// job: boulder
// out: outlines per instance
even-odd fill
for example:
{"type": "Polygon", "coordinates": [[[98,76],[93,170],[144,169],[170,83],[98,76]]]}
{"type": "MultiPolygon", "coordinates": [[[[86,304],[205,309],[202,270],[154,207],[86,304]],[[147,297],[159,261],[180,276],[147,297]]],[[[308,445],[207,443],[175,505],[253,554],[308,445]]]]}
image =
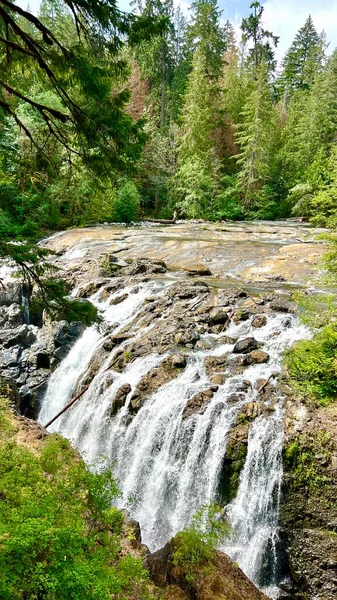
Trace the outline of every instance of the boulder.
{"type": "Polygon", "coordinates": [[[238,354],[240,354],[247,353],[259,348],[259,344],[255,338],[253,337],[249,337],[239,341],[235,344],[233,349],[233,353],[238,354]]]}
{"type": "Polygon", "coordinates": [[[192,264],[194,265],[190,265],[183,268],[186,273],[191,276],[211,276],[212,274],[211,270],[205,265],[201,264],[192,264]]]}
{"type": "Polygon", "coordinates": [[[267,317],[264,315],[257,315],[253,318],[252,323],[252,327],[256,328],[260,328],[266,325],[267,323],[267,317]]]}
{"type": "Polygon", "coordinates": [[[192,283],[178,282],[171,286],[168,291],[168,297],[174,299],[178,298],[181,299],[188,299],[196,297],[200,295],[203,296],[209,293],[209,289],[207,284],[203,282],[197,281],[192,283]]]}
{"type": "Polygon", "coordinates": [[[226,324],[230,321],[226,307],[216,307],[211,310],[209,314],[211,323],[214,324],[226,324]]]}
{"type": "Polygon", "coordinates": [[[213,550],[208,558],[193,565],[193,578],[189,577],[183,565],[177,565],[174,556],[180,534],[175,538],[168,542],[165,547],[150,555],[147,560],[147,564],[152,581],[158,586],[166,589],[166,586],[174,586],[180,588],[187,596],[173,595],[166,598],[181,599],[186,597],[191,600],[268,600],[266,596],[259,590],[255,586],[233,561],[225,554],[217,550],[213,550]]]}
{"type": "Polygon", "coordinates": [[[280,312],[291,313],[295,313],[297,308],[295,303],[288,300],[288,299],[281,296],[278,296],[270,302],[270,308],[275,311],[280,312]]]}
{"type": "Polygon", "coordinates": [[[132,413],[136,413],[143,406],[148,397],[160,387],[166,383],[177,377],[177,369],[173,366],[170,358],[165,358],[159,366],[152,369],[145,375],[142,378],[138,384],[132,395],[130,404],[132,413]]]}
{"type": "Polygon", "coordinates": [[[270,357],[269,354],[261,350],[253,350],[253,351],[246,355],[243,359],[242,364],[245,365],[261,364],[269,362],[270,357]]]}
{"type": "Polygon", "coordinates": [[[232,317],[233,320],[236,324],[240,322],[249,320],[250,316],[250,312],[246,310],[239,310],[235,311],[232,317]]]}
{"type": "Polygon", "coordinates": [[[175,336],[175,341],[177,345],[181,345],[186,346],[190,345],[193,347],[200,338],[200,336],[195,329],[191,327],[190,329],[184,330],[179,331],[175,336]]]}
{"type": "Polygon", "coordinates": [[[110,304],[111,305],[116,305],[121,303],[125,300],[127,299],[128,295],[127,293],[123,294],[122,294],[116,297],[111,299],[110,304]]]}
{"type": "Polygon", "coordinates": [[[161,260],[152,259],[148,258],[141,258],[135,260],[127,267],[122,272],[126,275],[133,276],[143,274],[159,274],[166,273],[167,269],[165,262],[161,260]]]}
{"type": "Polygon", "coordinates": [[[218,372],[224,371],[228,363],[228,355],[224,355],[226,356],[215,357],[217,356],[207,356],[204,361],[204,363],[205,369],[207,373],[218,372]]]}
{"type": "Polygon", "coordinates": [[[187,401],[182,416],[183,419],[186,419],[192,415],[198,414],[202,414],[205,410],[207,405],[212,398],[214,393],[214,391],[210,388],[199,393],[195,395],[187,401]]]}
{"type": "Polygon", "coordinates": [[[129,383],[125,383],[117,390],[115,395],[112,401],[112,403],[110,411],[110,415],[111,417],[115,416],[118,411],[124,406],[128,395],[131,391],[131,386],[129,383]]]}
{"type": "Polygon", "coordinates": [[[187,361],[187,356],[183,354],[176,354],[171,357],[171,362],[173,367],[175,368],[182,369],[186,367],[187,361]]]}

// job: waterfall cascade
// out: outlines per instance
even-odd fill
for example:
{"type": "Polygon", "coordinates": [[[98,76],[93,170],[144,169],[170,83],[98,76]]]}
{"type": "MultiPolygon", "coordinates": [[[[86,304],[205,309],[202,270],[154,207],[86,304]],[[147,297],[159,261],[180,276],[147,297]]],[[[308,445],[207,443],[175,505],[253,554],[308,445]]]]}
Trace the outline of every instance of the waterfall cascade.
{"type": "MultiPolygon", "coordinates": [[[[233,426],[248,405],[259,402],[259,382],[281,371],[282,352],[295,341],[308,336],[308,330],[294,318],[271,310],[263,327],[253,329],[252,318],[228,325],[225,334],[201,333],[199,347],[185,347],[186,368],[148,395],[137,413],[131,407],[132,394],[143,377],[153,369],[158,368],[172,352],[159,353],[155,350],[128,363],[123,371],[114,368],[114,358],[142,336],[146,329],[160,332],[160,324],[169,320],[169,307],[154,323],[142,325],[141,318],[145,300],[165,299],[172,282],[164,278],[129,286],[122,290],[125,297],[118,305],[113,304],[122,291],[114,291],[109,297],[100,290],[92,298],[102,313],[110,335],[128,330],[128,338],[120,342],[103,361],[93,375],[89,389],[79,401],[50,428],[69,438],[91,465],[112,465],[122,493],[118,505],[128,508],[132,516],[141,523],[143,541],[153,551],[164,545],[168,538],[188,525],[194,513],[204,505],[223,501],[220,482],[227,441],[233,426]],[[247,338],[251,334],[270,356],[268,364],[251,364],[242,369],[233,369],[213,391],[203,410],[184,419],[184,411],[187,401],[210,386],[210,377],[205,364],[205,358],[231,356],[235,340],[247,338]],[[111,404],[116,392],[126,383],[132,387],[124,405],[112,418],[111,404]]],[[[282,475],[283,411],[283,396],[276,382],[272,380],[270,393],[264,403],[264,410],[249,422],[247,454],[235,496],[224,509],[231,525],[231,535],[223,548],[258,586],[265,588],[271,597],[277,598],[277,514],[282,475]]],[[[45,423],[56,414],[80,387],[87,376],[92,360],[104,345],[107,334],[92,327],[86,330],[51,377],[39,416],[40,423],[45,423]]],[[[193,300],[187,302],[193,308],[193,300]]]]}

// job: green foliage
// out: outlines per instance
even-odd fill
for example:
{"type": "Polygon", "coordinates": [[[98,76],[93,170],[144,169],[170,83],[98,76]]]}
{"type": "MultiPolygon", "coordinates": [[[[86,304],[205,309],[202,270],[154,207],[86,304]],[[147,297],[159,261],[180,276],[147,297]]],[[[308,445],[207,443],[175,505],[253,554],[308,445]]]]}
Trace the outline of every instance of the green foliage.
{"type": "Polygon", "coordinates": [[[113,206],[112,219],[118,222],[129,223],[135,220],[138,214],[140,206],[140,197],[136,186],[132,182],[128,181],[121,185],[116,194],[116,196],[113,202],[113,206]]]}
{"type": "Polygon", "coordinates": [[[330,434],[326,432],[318,432],[315,434],[301,436],[287,446],[284,451],[283,457],[286,469],[292,473],[292,485],[296,488],[305,488],[313,492],[320,492],[326,486],[331,484],[330,478],[322,472],[321,466],[318,459],[323,457],[327,461],[332,453],[329,450],[330,434]]]}
{"type": "Polygon", "coordinates": [[[193,518],[191,526],[176,535],[174,539],[174,543],[173,564],[183,569],[185,573],[187,581],[191,583],[195,580],[198,569],[207,562],[211,560],[215,546],[224,540],[229,535],[229,526],[227,522],[223,520],[221,508],[218,506],[206,506],[199,510],[193,518]]]}
{"type": "Polygon", "coordinates": [[[262,63],[258,73],[258,77],[247,100],[242,113],[242,122],[238,125],[237,142],[240,148],[240,152],[236,157],[237,163],[240,167],[238,178],[238,187],[242,194],[244,204],[247,210],[256,209],[261,213],[261,208],[268,200],[265,186],[271,178],[272,160],[273,156],[272,151],[273,136],[276,128],[276,120],[273,108],[266,64],[262,63]]]}
{"type": "Polygon", "coordinates": [[[146,596],[146,577],[140,560],[127,556],[119,559],[122,514],[111,505],[119,493],[110,472],[92,473],[74,452],[67,441],[57,436],[49,436],[41,442],[40,451],[17,445],[14,435],[10,435],[5,403],[1,399],[0,447],[0,596],[5,600],[14,600],[47,598],[51,600],[107,600],[113,597],[126,597],[135,594],[138,599],[146,596]]]}
{"type": "Polygon", "coordinates": [[[293,346],[286,356],[286,365],[290,375],[300,390],[311,398],[315,400],[320,404],[325,404],[335,400],[337,396],[337,324],[335,320],[316,334],[312,340],[304,340],[299,342],[293,346]]]}

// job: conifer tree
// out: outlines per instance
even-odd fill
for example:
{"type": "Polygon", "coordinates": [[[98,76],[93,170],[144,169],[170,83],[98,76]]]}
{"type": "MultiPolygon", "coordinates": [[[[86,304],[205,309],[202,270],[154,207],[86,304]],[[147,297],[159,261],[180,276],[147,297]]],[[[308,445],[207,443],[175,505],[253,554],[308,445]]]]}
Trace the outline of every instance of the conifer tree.
{"type": "Polygon", "coordinates": [[[191,6],[192,14],[192,21],[187,33],[187,38],[192,58],[197,49],[200,49],[205,59],[205,70],[209,79],[213,82],[217,80],[220,74],[222,65],[222,55],[225,49],[226,35],[226,29],[220,26],[221,11],[219,10],[217,0],[194,0],[191,6]]]}
{"type": "Polygon", "coordinates": [[[258,77],[258,70],[263,60],[268,67],[270,72],[274,72],[276,67],[275,53],[274,52],[273,47],[277,46],[279,38],[269,31],[263,28],[262,20],[264,8],[259,1],[255,0],[249,5],[253,12],[246,18],[242,19],[241,27],[243,34],[243,42],[246,44],[252,43],[252,47],[248,51],[247,63],[252,67],[256,77],[258,77]]]}
{"type": "Polygon", "coordinates": [[[242,122],[238,125],[237,142],[240,148],[240,152],[237,156],[237,163],[240,167],[238,178],[238,186],[243,196],[243,200],[247,211],[265,209],[268,201],[265,187],[271,179],[273,128],[275,121],[275,115],[270,87],[268,80],[268,68],[265,62],[262,62],[259,68],[256,81],[250,94],[247,99],[242,115],[242,122]]]}
{"type": "Polygon", "coordinates": [[[211,135],[216,125],[215,119],[214,92],[207,73],[206,59],[201,48],[198,49],[193,58],[192,71],[189,77],[182,116],[182,134],[178,152],[178,167],[176,175],[177,192],[176,190],[177,205],[184,215],[193,218],[202,216],[210,212],[215,198],[218,181],[219,165],[215,155],[214,144],[211,135]]]}
{"type": "Polygon", "coordinates": [[[324,45],[322,37],[319,36],[315,28],[311,15],[309,15],[303,27],[300,28],[295,38],[286,54],[282,64],[282,69],[278,84],[279,95],[285,94],[289,100],[296,91],[310,88],[317,74],[321,69],[324,56],[324,45]]]}

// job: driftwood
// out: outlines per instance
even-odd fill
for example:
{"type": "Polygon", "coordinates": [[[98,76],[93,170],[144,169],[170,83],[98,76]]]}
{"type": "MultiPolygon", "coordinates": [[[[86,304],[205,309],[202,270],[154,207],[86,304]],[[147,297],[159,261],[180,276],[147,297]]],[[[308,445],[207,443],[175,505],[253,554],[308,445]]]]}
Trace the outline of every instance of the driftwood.
{"type": "Polygon", "coordinates": [[[63,408],[63,409],[56,414],[44,427],[46,429],[65,412],[87,391],[90,385],[89,383],[88,385],[84,387],[82,391],[76,396],[69,401],[63,408]]]}
{"type": "Polygon", "coordinates": [[[176,222],[176,220],[175,219],[169,220],[171,219],[146,219],[143,221],[151,223],[166,224],[175,224],[176,222]]]}
{"type": "Polygon", "coordinates": [[[263,392],[266,387],[272,378],[276,377],[277,375],[276,373],[272,373],[269,377],[258,389],[258,393],[259,393],[263,392]]]}

